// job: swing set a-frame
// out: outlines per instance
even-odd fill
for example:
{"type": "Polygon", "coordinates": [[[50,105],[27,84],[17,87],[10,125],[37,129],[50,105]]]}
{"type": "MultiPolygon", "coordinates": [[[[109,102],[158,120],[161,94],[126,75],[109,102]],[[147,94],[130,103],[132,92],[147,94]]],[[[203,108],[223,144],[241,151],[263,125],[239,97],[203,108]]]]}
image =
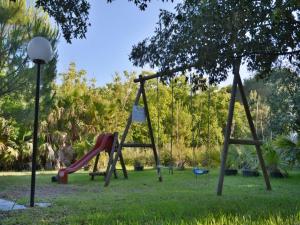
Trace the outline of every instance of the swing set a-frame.
{"type": "MultiPolygon", "coordinates": [[[[258,138],[249,107],[243,85],[239,72],[238,65],[234,65],[233,72],[234,77],[231,92],[231,96],[229,105],[227,122],[224,137],[224,144],[221,159],[221,163],[218,186],[217,187],[217,195],[222,195],[223,186],[228,149],[230,144],[249,145],[253,145],[256,147],[256,151],[262,171],[267,190],[271,190],[271,186],[260,146],[262,143],[258,138]],[[240,93],[246,115],[252,136],[253,139],[234,139],[230,137],[232,126],[235,98],[236,98],[237,88],[239,88],[240,93]]],[[[105,179],[105,186],[109,186],[110,179],[116,168],[117,163],[124,147],[131,148],[141,147],[144,148],[152,148],[154,156],[158,177],[159,181],[162,181],[162,177],[160,163],[154,138],[152,126],[149,113],[145,88],[145,81],[166,76],[165,74],[174,74],[182,70],[182,68],[178,68],[173,70],[167,71],[167,73],[161,72],[152,75],[144,76],[140,75],[134,82],[139,84],[139,88],[134,102],[134,106],[138,106],[140,98],[142,97],[144,108],[144,113],[148,128],[150,140],[151,143],[146,144],[142,143],[125,143],[128,132],[133,121],[132,117],[132,113],[129,115],[126,126],[121,139],[116,148],[116,155],[110,159],[105,179]]],[[[127,172],[125,177],[127,178],[127,172]]]]}
{"type": "MultiPolygon", "coordinates": [[[[120,141],[116,148],[116,153],[114,157],[110,159],[107,169],[104,186],[108,186],[110,182],[111,177],[114,172],[116,168],[116,165],[119,159],[119,156],[122,155],[122,149],[126,147],[127,148],[152,148],[159,181],[162,182],[162,177],[159,158],[155,142],[152,125],[151,123],[147,100],[145,89],[145,81],[159,76],[159,74],[154,74],[156,75],[152,75],[144,77],[140,75],[139,78],[134,80],[135,84],[139,82],[139,87],[134,103],[134,107],[137,107],[139,103],[141,96],[143,102],[144,108],[143,112],[146,120],[150,139],[150,143],[125,143],[125,141],[132,123],[133,121],[133,112],[131,112],[128,118],[126,126],[120,141]]],[[[127,179],[127,173],[126,176],[127,179]]]]}

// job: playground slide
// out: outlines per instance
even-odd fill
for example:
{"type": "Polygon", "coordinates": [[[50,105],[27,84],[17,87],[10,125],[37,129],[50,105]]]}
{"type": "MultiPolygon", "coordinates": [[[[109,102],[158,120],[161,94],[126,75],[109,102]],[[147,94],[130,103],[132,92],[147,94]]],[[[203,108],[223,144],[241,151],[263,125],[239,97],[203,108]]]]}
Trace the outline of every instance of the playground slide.
{"type": "Polygon", "coordinates": [[[58,175],[58,179],[59,183],[67,183],[68,178],[68,174],[74,173],[75,172],[83,167],[93,158],[98,154],[103,151],[110,151],[112,147],[114,135],[112,134],[102,134],[97,137],[96,143],[92,149],[85,155],[79,160],[73,163],[73,164],[66,168],[62,169],[59,170],[58,175]]]}

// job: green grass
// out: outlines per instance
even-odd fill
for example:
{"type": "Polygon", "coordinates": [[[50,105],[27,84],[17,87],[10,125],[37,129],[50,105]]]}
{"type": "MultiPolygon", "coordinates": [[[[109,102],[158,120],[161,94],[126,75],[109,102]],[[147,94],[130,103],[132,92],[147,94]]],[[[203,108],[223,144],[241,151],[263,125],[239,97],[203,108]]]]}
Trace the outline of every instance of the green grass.
{"type": "MultiPolygon", "coordinates": [[[[149,170],[142,172],[129,172],[129,180],[121,178],[112,180],[111,185],[107,188],[103,188],[103,177],[97,177],[95,181],[90,181],[88,175],[83,172],[70,175],[69,184],[65,185],[50,182],[51,174],[38,174],[37,179],[37,186],[36,201],[51,202],[53,207],[47,208],[35,208],[19,211],[0,213],[0,224],[113,224],[223,224],[300,224],[300,172],[293,172],[288,179],[271,179],[273,191],[266,191],[262,177],[254,178],[245,178],[241,176],[231,177],[225,177],[223,197],[216,196],[216,187],[218,176],[217,171],[213,171],[209,176],[200,176],[196,182],[191,170],[181,171],[175,171],[173,175],[169,175],[168,170],[164,171],[164,182],[158,183],[155,170],[149,170]]],[[[8,198],[23,204],[28,204],[29,196],[30,177],[28,173],[12,173],[8,174],[2,173],[0,177],[0,198],[8,198]]]]}

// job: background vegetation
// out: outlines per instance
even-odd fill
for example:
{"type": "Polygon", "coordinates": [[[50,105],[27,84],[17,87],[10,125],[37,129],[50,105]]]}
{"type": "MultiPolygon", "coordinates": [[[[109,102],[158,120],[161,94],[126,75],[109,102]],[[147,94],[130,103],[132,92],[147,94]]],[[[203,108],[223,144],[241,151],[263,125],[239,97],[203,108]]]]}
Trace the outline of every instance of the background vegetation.
{"type": "MultiPolygon", "coordinates": [[[[95,138],[99,133],[118,131],[121,136],[138,87],[133,81],[137,74],[125,72],[114,76],[113,82],[97,88],[95,80],[88,80],[85,71],[77,69],[75,63],[70,64],[68,71],[59,75],[59,82],[55,82],[57,54],[50,64],[44,68],[42,90],[40,128],[40,137],[38,163],[40,169],[52,169],[68,165],[86,153],[92,146],[95,138]]],[[[171,161],[190,166],[216,167],[219,163],[220,150],[223,140],[223,131],[226,123],[230,86],[221,88],[209,84],[203,77],[216,64],[209,64],[207,69],[199,74],[184,74],[157,84],[156,80],[148,81],[146,86],[152,123],[162,163],[167,166],[171,161]],[[192,83],[184,75],[192,75],[192,83]],[[173,143],[171,152],[171,136],[173,143]],[[200,85],[202,90],[195,88],[200,85]]],[[[52,26],[47,15],[37,8],[26,7],[26,0],[13,2],[9,1],[1,1],[0,8],[1,41],[0,50],[2,54],[0,60],[0,170],[20,170],[29,169],[31,160],[33,111],[34,71],[26,56],[26,45],[32,36],[42,35],[50,39],[54,49],[58,38],[57,28],[52,26]]],[[[293,67],[287,68],[277,65],[266,74],[266,70],[245,81],[245,86],[259,137],[267,143],[264,149],[269,168],[284,170],[299,164],[299,140],[297,136],[300,129],[300,80],[298,70],[293,67]],[[256,77],[266,77],[257,81],[256,77]]],[[[155,40],[162,41],[161,36],[174,28],[174,42],[171,46],[164,42],[165,49],[173,46],[176,49],[184,50],[184,46],[177,48],[176,35],[191,41],[184,32],[178,33],[173,26],[180,26],[183,30],[188,24],[189,15],[194,22],[201,19],[201,12],[188,12],[194,3],[190,5],[180,5],[184,18],[179,18],[164,11],[161,15],[160,24],[169,18],[174,19],[173,23],[165,23],[162,31],[157,29],[147,52],[138,52],[140,44],[133,48],[132,59],[137,65],[155,61],[152,55],[151,46],[156,44],[155,40]]],[[[233,156],[229,160],[228,167],[258,167],[252,149],[239,146],[232,148],[233,156]]],[[[233,127],[231,136],[237,138],[250,136],[243,108],[237,95],[233,127]]],[[[150,167],[153,163],[153,157],[150,150],[138,149],[136,150],[125,150],[125,159],[129,165],[138,160],[150,167]]],[[[134,123],[126,141],[149,142],[147,127],[143,124],[134,123]]],[[[229,64],[220,71],[214,71],[210,83],[225,78],[230,68],[229,64]]],[[[211,35],[197,32],[193,35],[211,35]]],[[[276,38],[284,40],[284,36],[277,37],[274,32],[276,38]]],[[[215,57],[206,59],[214,62],[215,57]]],[[[256,9],[258,5],[249,5],[256,9]]],[[[151,72],[142,72],[145,76],[151,72]]],[[[206,56],[212,55],[208,50],[206,56]]],[[[228,46],[222,45],[226,51],[228,46]]],[[[216,57],[225,58],[217,54],[216,57]]],[[[256,44],[253,38],[253,47],[256,44]]],[[[205,19],[199,22],[205,23],[205,19]]]]}
{"type": "MultiPolygon", "coordinates": [[[[76,69],[75,63],[71,63],[67,72],[60,75],[61,82],[54,84],[50,96],[51,101],[42,110],[42,116],[40,129],[39,168],[50,169],[69,165],[72,161],[86,153],[92,146],[95,138],[99,133],[117,131],[122,134],[136,94],[138,86],[132,80],[138,75],[134,73],[115,74],[113,82],[101,87],[96,87],[95,80],[87,80],[85,71],[76,69]]],[[[223,139],[223,130],[225,126],[231,87],[218,88],[212,87],[205,91],[198,91],[190,95],[190,85],[183,76],[172,80],[173,83],[165,85],[160,82],[157,90],[157,80],[149,81],[146,86],[150,113],[162,163],[168,165],[171,159],[170,140],[173,135],[173,146],[172,159],[177,163],[185,162],[189,166],[199,165],[213,167],[218,166],[220,151],[223,139]],[[172,121],[172,84],[174,89],[173,102],[174,115],[172,121]],[[210,94],[210,107],[208,100],[210,94]]],[[[278,136],[287,135],[296,130],[298,112],[292,107],[288,107],[280,102],[297,101],[297,88],[283,96],[285,82],[279,89],[275,84],[280,82],[276,79],[282,79],[288,76],[294,77],[290,85],[299,85],[299,76],[286,70],[277,70],[269,79],[257,82],[254,78],[245,82],[253,115],[259,136],[266,141],[270,141],[278,136]],[[274,122],[277,118],[282,123],[274,122]],[[289,114],[286,109],[291,110],[289,114]]],[[[25,121],[19,120],[17,115],[23,115],[30,106],[16,109],[14,105],[26,105],[26,101],[22,98],[11,102],[9,95],[0,100],[1,110],[1,155],[1,168],[6,170],[17,169],[26,169],[30,165],[31,143],[31,124],[32,114],[28,115],[25,121]]],[[[232,136],[239,138],[250,135],[242,105],[237,101],[236,106],[232,136]]],[[[131,150],[125,150],[125,158],[128,164],[132,164],[136,159],[149,166],[153,164],[152,152],[144,149],[131,150]]],[[[134,123],[126,141],[145,142],[150,142],[146,124],[134,123]]],[[[254,150],[237,147],[240,156],[254,150]]],[[[236,167],[243,167],[242,159],[236,167]]],[[[43,98],[44,105],[47,99],[43,98]]],[[[106,159],[102,159],[104,164],[106,159]]],[[[294,160],[295,165],[298,160],[294,160]]]]}

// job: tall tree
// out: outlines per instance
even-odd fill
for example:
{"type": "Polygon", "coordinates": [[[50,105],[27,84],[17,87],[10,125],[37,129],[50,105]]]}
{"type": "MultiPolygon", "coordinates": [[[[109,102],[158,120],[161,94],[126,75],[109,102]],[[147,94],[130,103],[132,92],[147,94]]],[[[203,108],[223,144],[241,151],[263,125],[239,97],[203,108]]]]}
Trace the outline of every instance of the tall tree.
{"type": "Polygon", "coordinates": [[[300,86],[300,80],[299,73],[290,69],[284,68],[272,70],[269,76],[265,79],[257,79],[259,74],[255,77],[247,79],[244,81],[246,91],[249,96],[249,101],[252,113],[256,121],[256,127],[258,132],[263,136],[268,137],[291,133],[292,132],[299,132],[300,112],[299,108],[300,104],[299,94],[300,86]]]}
{"type": "Polygon", "coordinates": [[[279,0],[275,1],[266,0],[262,1],[236,0],[232,1],[221,0],[221,1],[212,0],[207,1],[189,0],[177,5],[175,14],[164,10],[160,13],[158,25],[153,36],[144,40],[133,47],[130,58],[135,66],[142,66],[149,64],[152,68],[157,67],[163,71],[177,68],[176,71],[183,71],[187,69],[196,69],[200,77],[206,74],[210,74],[210,83],[218,83],[226,79],[230,70],[235,67],[238,72],[242,63],[246,64],[249,70],[258,70],[265,73],[269,72],[272,67],[276,63],[287,61],[294,64],[298,64],[300,57],[300,22],[299,1],[296,0],[286,1],[279,0]]]}
{"type": "MultiPolygon", "coordinates": [[[[22,89],[22,92],[31,91],[32,85],[34,80],[35,72],[30,67],[26,49],[28,41],[35,36],[44,36],[50,40],[54,48],[58,38],[58,30],[52,26],[47,15],[40,10],[29,7],[26,6],[26,0],[19,0],[14,2],[8,1],[0,1],[0,96],[10,93],[18,91],[22,89]]],[[[56,57],[49,64],[45,66],[45,72],[47,75],[43,77],[43,91],[49,91],[51,89],[49,85],[56,75],[56,57]]]]}
{"type": "Polygon", "coordinates": [[[286,134],[293,132],[300,133],[300,76],[296,73],[287,69],[273,71],[271,75],[266,81],[267,86],[270,90],[270,94],[267,99],[271,111],[270,120],[270,128],[275,135],[286,134]]]}
{"type": "MultiPolygon", "coordinates": [[[[152,67],[158,67],[161,71],[183,72],[187,70],[196,70],[201,81],[204,75],[209,74],[209,82],[213,84],[218,83],[226,79],[231,69],[234,75],[234,79],[225,136],[217,195],[222,194],[225,167],[232,125],[235,96],[238,84],[241,93],[243,92],[240,74],[240,68],[243,63],[247,65],[248,70],[259,71],[264,75],[268,73],[274,64],[281,62],[285,60],[292,64],[298,64],[300,57],[300,16],[298,0],[285,1],[279,0],[275,1],[267,0],[260,1],[238,0],[231,1],[223,0],[210,0],[204,1],[188,0],[176,6],[176,13],[165,11],[161,12],[158,25],[154,36],[141,42],[133,48],[130,58],[135,66],[143,66],[148,64],[152,67]]],[[[246,97],[242,95],[246,113],[254,141],[258,139],[247,103],[246,97]]],[[[255,145],[268,191],[271,188],[259,145],[255,145]]]]}

